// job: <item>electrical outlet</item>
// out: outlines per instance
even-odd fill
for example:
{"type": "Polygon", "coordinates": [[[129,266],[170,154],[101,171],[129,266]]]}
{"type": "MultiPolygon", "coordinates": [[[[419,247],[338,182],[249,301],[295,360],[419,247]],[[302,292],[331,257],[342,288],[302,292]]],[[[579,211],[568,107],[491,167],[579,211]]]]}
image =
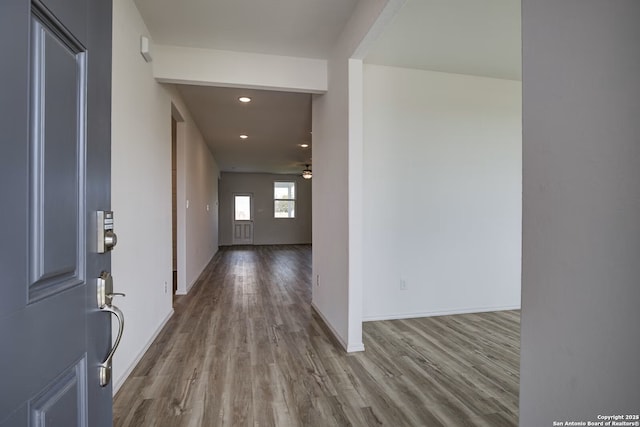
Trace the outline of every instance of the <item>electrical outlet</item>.
{"type": "Polygon", "coordinates": [[[319,274],[317,274],[316,279],[316,286],[320,287],[318,286],[320,286],[319,274]]]}
{"type": "Polygon", "coordinates": [[[407,283],[406,279],[402,278],[400,280],[400,290],[407,290],[407,283]]]}
{"type": "Polygon", "coordinates": [[[164,291],[166,295],[168,291],[168,285],[166,280],[164,283],[164,291]]]}

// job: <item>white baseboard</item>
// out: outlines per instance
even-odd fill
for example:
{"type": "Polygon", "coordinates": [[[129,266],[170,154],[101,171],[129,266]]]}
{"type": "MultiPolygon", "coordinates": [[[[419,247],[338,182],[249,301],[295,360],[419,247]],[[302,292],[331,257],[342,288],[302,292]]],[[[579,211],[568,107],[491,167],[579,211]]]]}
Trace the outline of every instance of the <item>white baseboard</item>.
{"type": "Polygon", "coordinates": [[[186,289],[185,292],[181,292],[177,291],[176,294],[179,295],[184,295],[188,294],[188,293],[198,280],[200,277],[202,273],[209,264],[218,251],[218,249],[216,249],[214,253],[211,256],[204,264],[200,269],[198,273],[192,281],[188,284],[186,289]]]}
{"type": "Polygon", "coordinates": [[[423,312],[405,313],[380,315],[366,316],[363,317],[363,322],[387,320],[394,320],[415,318],[428,317],[463,314],[477,313],[498,311],[517,310],[521,309],[520,305],[515,305],[513,306],[483,307],[453,309],[447,310],[439,310],[423,312]]]}
{"type": "Polygon", "coordinates": [[[316,305],[312,301],[311,305],[312,309],[316,312],[333,335],[338,341],[344,349],[348,352],[348,347],[345,341],[344,340],[333,327],[316,305]]]}
{"type": "Polygon", "coordinates": [[[356,352],[360,352],[365,351],[365,348],[363,343],[359,343],[355,344],[349,344],[347,347],[346,351],[349,353],[356,352]]]}
{"type": "Polygon", "coordinates": [[[174,309],[172,309],[163,320],[159,326],[139,353],[134,360],[130,365],[125,371],[123,375],[113,384],[113,395],[115,395],[138,364],[146,352],[162,330],[174,313],[174,309]]]}

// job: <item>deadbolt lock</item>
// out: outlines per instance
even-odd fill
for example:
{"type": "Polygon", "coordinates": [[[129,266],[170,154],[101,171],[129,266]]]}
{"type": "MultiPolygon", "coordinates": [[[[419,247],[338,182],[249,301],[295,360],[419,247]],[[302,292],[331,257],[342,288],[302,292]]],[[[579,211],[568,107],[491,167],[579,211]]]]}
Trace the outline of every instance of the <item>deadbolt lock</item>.
{"type": "Polygon", "coordinates": [[[104,253],[113,249],[117,243],[117,236],[113,230],[114,226],[113,211],[97,211],[97,253],[104,253]]]}

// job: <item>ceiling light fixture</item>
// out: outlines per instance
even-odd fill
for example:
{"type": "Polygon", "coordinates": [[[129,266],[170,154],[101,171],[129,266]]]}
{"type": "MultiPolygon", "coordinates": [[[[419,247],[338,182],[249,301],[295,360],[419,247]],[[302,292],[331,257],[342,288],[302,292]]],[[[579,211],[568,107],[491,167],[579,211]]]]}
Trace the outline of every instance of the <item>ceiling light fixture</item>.
{"type": "Polygon", "coordinates": [[[249,136],[245,134],[241,134],[240,137],[242,139],[247,139],[248,137],[249,136]]]}
{"type": "Polygon", "coordinates": [[[300,147],[304,148],[308,148],[309,146],[309,144],[303,143],[304,144],[300,144],[300,147]]]}
{"type": "Polygon", "coordinates": [[[242,96],[243,97],[239,97],[238,100],[243,103],[248,103],[252,100],[251,99],[250,97],[242,96]]]}
{"type": "Polygon", "coordinates": [[[312,172],[309,168],[309,165],[304,165],[306,166],[305,170],[302,171],[302,177],[305,179],[311,179],[312,177],[312,172]]]}

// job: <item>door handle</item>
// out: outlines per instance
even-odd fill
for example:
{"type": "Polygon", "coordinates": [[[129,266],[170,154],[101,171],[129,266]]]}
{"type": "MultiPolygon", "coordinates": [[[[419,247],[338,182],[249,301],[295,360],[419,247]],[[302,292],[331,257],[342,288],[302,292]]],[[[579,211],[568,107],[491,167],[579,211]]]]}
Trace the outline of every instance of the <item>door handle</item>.
{"type": "Polygon", "coordinates": [[[100,386],[104,387],[109,384],[111,378],[112,362],[113,356],[118,347],[123,334],[124,324],[124,316],[121,310],[111,302],[115,296],[125,296],[125,293],[113,293],[113,278],[109,272],[103,271],[97,281],[97,301],[100,311],[107,312],[114,315],[118,321],[118,333],[114,342],[105,360],[99,366],[99,378],[100,386]]]}
{"type": "Polygon", "coordinates": [[[115,341],[111,349],[104,362],[99,365],[99,374],[100,386],[104,387],[109,384],[111,378],[112,360],[114,354],[119,345],[123,333],[124,323],[124,316],[121,310],[114,305],[102,307],[101,310],[115,315],[119,323],[118,333],[115,341]]]}

